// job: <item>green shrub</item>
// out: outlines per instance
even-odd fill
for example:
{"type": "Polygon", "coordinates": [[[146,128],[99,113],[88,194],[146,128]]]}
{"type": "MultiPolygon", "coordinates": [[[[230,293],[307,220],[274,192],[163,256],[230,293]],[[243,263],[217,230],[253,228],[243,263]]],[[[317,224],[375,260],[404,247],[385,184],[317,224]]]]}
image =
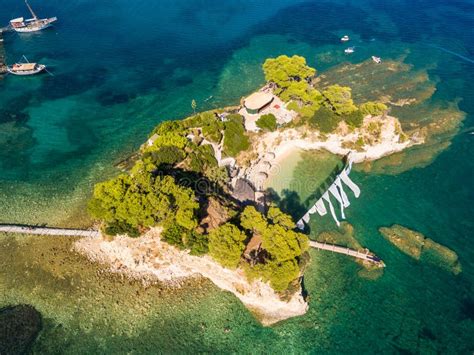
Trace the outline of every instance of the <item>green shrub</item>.
{"type": "Polygon", "coordinates": [[[195,231],[192,231],[187,235],[186,246],[189,250],[190,248],[190,254],[193,255],[202,255],[206,254],[209,250],[208,245],[208,238],[207,236],[202,234],[195,231]]]}
{"type": "Polygon", "coordinates": [[[105,233],[108,235],[114,236],[119,235],[127,235],[132,238],[136,238],[140,236],[140,234],[137,228],[130,225],[124,222],[119,221],[115,221],[113,222],[108,224],[105,229],[105,233]]]}
{"type": "Polygon", "coordinates": [[[362,112],[359,110],[357,110],[343,116],[344,121],[350,126],[352,127],[356,127],[357,128],[362,126],[364,116],[362,112]]]}
{"type": "Polygon", "coordinates": [[[245,133],[245,130],[243,122],[243,117],[239,115],[229,115],[228,120],[225,124],[224,133],[224,152],[227,156],[236,157],[240,152],[248,149],[250,145],[249,139],[245,133]]]}
{"type": "Polygon", "coordinates": [[[305,81],[316,75],[316,70],[308,66],[304,57],[295,55],[291,57],[284,55],[282,55],[276,58],[270,58],[265,61],[263,65],[263,70],[265,75],[265,79],[268,81],[274,82],[279,88],[276,93],[277,95],[285,89],[295,82],[305,81]]]}
{"type": "Polygon", "coordinates": [[[235,225],[228,223],[213,230],[209,233],[209,254],[224,267],[233,268],[233,269],[237,267],[240,261],[241,255],[245,248],[244,242],[247,236],[239,230],[235,225]]]}
{"type": "Polygon", "coordinates": [[[360,110],[364,115],[368,115],[377,116],[382,115],[386,110],[387,112],[388,108],[385,104],[378,102],[372,102],[370,101],[365,103],[360,106],[360,110]]]}
{"type": "Polygon", "coordinates": [[[201,173],[204,173],[207,168],[216,167],[219,165],[215,157],[213,148],[210,144],[206,144],[198,147],[194,147],[193,151],[189,155],[190,160],[189,167],[190,170],[201,173]]]}
{"type": "Polygon", "coordinates": [[[168,244],[176,246],[182,249],[185,247],[183,240],[186,235],[190,231],[186,231],[183,227],[173,224],[165,228],[161,234],[161,239],[167,242],[168,244]]]}
{"type": "Polygon", "coordinates": [[[179,135],[181,135],[185,132],[185,128],[183,123],[184,121],[179,120],[177,121],[165,121],[159,124],[152,132],[150,136],[150,137],[155,134],[162,135],[170,133],[175,133],[179,135]]]}
{"type": "Polygon", "coordinates": [[[185,153],[177,147],[173,146],[162,146],[156,151],[145,151],[142,158],[144,162],[147,166],[151,166],[153,170],[163,165],[173,165],[177,163],[182,161],[185,157],[185,153]]]}
{"type": "Polygon", "coordinates": [[[277,291],[282,291],[288,288],[291,282],[295,280],[300,274],[300,268],[298,262],[309,247],[309,240],[304,234],[294,232],[295,224],[290,216],[284,213],[277,207],[270,207],[266,217],[252,206],[245,208],[240,217],[240,225],[252,235],[259,235],[262,239],[262,247],[265,251],[263,258],[258,263],[243,268],[250,279],[261,278],[265,281],[269,281],[272,287],[277,291]]]}
{"type": "Polygon", "coordinates": [[[266,114],[261,116],[256,122],[257,127],[258,127],[265,131],[269,131],[271,132],[276,130],[277,128],[277,122],[276,118],[273,114],[269,113],[271,114],[266,114]]]}
{"type": "Polygon", "coordinates": [[[287,106],[288,111],[289,110],[292,110],[298,112],[299,108],[298,102],[296,101],[290,101],[287,106]]]}
{"type": "Polygon", "coordinates": [[[223,129],[223,126],[221,122],[215,120],[207,125],[202,127],[202,132],[205,138],[210,141],[216,143],[220,143],[222,136],[221,130],[223,129]]]}
{"type": "Polygon", "coordinates": [[[342,117],[337,115],[329,108],[324,107],[317,110],[315,114],[309,121],[310,125],[318,129],[323,133],[332,133],[337,127],[339,123],[342,119],[342,117]]]}
{"type": "Polygon", "coordinates": [[[322,94],[326,100],[325,105],[339,115],[345,115],[357,110],[357,108],[354,104],[351,93],[351,87],[344,87],[337,85],[333,85],[328,87],[324,90],[322,94]]]}
{"type": "Polygon", "coordinates": [[[186,229],[191,230],[197,226],[197,218],[196,213],[199,206],[195,199],[194,192],[190,189],[178,185],[172,176],[155,176],[142,169],[143,162],[139,162],[132,170],[131,175],[122,174],[115,178],[95,185],[92,199],[88,202],[88,210],[91,216],[112,226],[117,225],[128,225],[135,228],[142,227],[150,227],[158,225],[167,225],[174,223],[186,229]]]}

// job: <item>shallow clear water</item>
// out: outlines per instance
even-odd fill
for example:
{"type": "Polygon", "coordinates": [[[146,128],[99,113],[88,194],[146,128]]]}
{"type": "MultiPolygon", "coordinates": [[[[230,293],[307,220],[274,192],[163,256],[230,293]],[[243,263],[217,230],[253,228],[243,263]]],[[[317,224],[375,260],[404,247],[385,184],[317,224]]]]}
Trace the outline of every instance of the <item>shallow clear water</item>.
{"type": "MultiPolygon", "coordinates": [[[[357,276],[358,266],[346,257],[314,252],[312,264],[304,280],[311,296],[309,314],[263,329],[234,297],[219,291],[208,282],[185,284],[182,288],[162,291],[158,285],[144,291],[141,285],[105,276],[76,254],[68,255],[69,243],[28,238],[1,237],[0,306],[24,302],[35,306],[45,317],[44,332],[33,349],[42,353],[140,352],[203,351],[359,353],[363,352],[470,353],[474,350],[474,302],[473,298],[474,254],[470,245],[474,228],[472,180],[474,175],[474,137],[465,131],[473,126],[474,102],[473,39],[474,5],[472,1],[345,1],[321,2],[232,0],[218,3],[214,1],[128,1],[98,2],[89,0],[53,1],[32,5],[41,16],[57,15],[60,20],[53,29],[32,35],[6,34],[4,44],[10,63],[25,54],[29,59],[47,63],[54,76],[44,75],[32,78],[7,77],[0,81],[0,222],[28,222],[77,225],[87,222],[83,205],[92,184],[114,173],[113,164],[137,148],[155,124],[191,113],[190,100],[197,99],[199,109],[234,104],[264,81],[259,67],[266,57],[281,54],[301,54],[321,72],[346,61],[357,63],[374,54],[394,60],[405,54],[414,68],[426,68],[437,89],[431,101],[443,104],[460,99],[460,108],[467,113],[463,129],[453,139],[452,145],[426,167],[414,168],[399,175],[353,174],[364,191],[360,199],[354,200],[347,214],[359,242],[381,256],[388,266],[382,277],[373,282],[357,276]],[[386,242],[376,229],[396,223],[412,228],[457,251],[464,270],[456,277],[438,268],[413,261],[386,242]],[[347,32],[353,38],[356,54],[346,57],[338,38],[347,32]]],[[[308,197],[298,187],[311,167],[311,157],[305,157],[289,175],[295,193],[308,197]]],[[[1,0],[0,24],[26,13],[23,3],[1,0]]],[[[314,221],[313,233],[332,225],[326,220],[314,221]]]]}

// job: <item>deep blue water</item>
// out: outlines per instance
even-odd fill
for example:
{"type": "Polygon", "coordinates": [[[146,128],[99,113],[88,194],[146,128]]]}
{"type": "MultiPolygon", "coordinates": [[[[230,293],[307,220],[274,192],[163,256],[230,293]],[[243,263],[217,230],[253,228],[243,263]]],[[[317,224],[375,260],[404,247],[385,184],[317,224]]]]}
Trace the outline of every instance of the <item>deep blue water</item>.
{"type": "MultiPolygon", "coordinates": [[[[6,77],[0,81],[0,222],[50,222],[53,215],[62,221],[83,205],[83,196],[95,182],[115,172],[111,166],[138,147],[152,128],[161,121],[185,116],[191,112],[190,100],[197,99],[199,110],[233,104],[264,81],[258,68],[265,57],[281,54],[306,55],[310,64],[323,71],[346,60],[338,40],[341,34],[350,33],[358,48],[351,61],[364,61],[375,49],[379,55],[395,58],[408,51],[407,61],[416,67],[431,63],[429,76],[438,83],[432,101],[449,102],[460,100],[459,106],[467,115],[460,133],[453,138],[452,145],[427,166],[396,175],[355,174],[355,178],[363,187],[364,195],[354,203],[347,214],[362,244],[377,252],[389,266],[380,280],[373,282],[356,278],[356,267],[348,260],[332,256],[316,256],[306,284],[312,296],[310,313],[269,330],[258,327],[235,305],[227,314],[221,309],[215,311],[233,326],[236,335],[230,338],[213,332],[200,348],[198,338],[188,344],[196,350],[282,352],[382,353],[472,353],[474,328],[474,255],[471,245],[474,228],[474,194],[472,190],[474,171],[474,136],[467,133],[474,123],[474,36],[474,2],[457,0],[342,1],[246,0],[109,1],[75,0],[66,2],[55,0],[41,2],[32,0],[31,4],[41,16],[57,16],[60,20],[52,29],[36,34],[4,34],[8,62],[17,61],[24,53],[29,59],[47,64],[52,74],[29,78],[6,77]],[[394,222],[415,229],[458,252],[464,271],[457,277],[411,260],[386,243],[376,229],[394,222]],[[318,61],[326,51],[330,53],[330,60],[318,61]]],[[[5,24],[12,18],[27,14],[22,1],[0,0],[0,23],[5,24]]],[[[175,327],[167,331],[157,326],[148,331],[177,336],[175,327]]],[[[183,349],[155,339],[157,347],[167,345],[164,351],[183,349]]],[[[191,338],[193,330],[182,325],[178,328],[191,338]]],[[[206,321],[211,315],[195,313],[196,319],[206,321]]]]}

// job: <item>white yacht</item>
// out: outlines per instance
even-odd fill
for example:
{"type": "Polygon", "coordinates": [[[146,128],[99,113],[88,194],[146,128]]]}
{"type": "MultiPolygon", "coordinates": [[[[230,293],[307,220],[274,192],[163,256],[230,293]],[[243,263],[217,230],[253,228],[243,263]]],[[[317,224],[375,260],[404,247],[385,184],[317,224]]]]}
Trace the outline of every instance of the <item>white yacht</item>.
{"type": "Polygon", "coordinates": [[[349,36],[348,35],[344,35],[341,39],[342,42],[346,42],[350,40],[349,36]]]}
{"type": "Polygon", "coordinates": [[[31,7],[26,0],[25,0],[25,4],[26,4],[32,16],[32,19],[25,19],[22,17],[17,18],[10,21],[10,25],[13,30],[21,33],[34,32],[42,30],[46,28],[50,27],[53,22],[57,21],[56,17],[41,19],[35,14],[31,7]]]}
{"type": "Polygon", "coordinates": [[[354,53],[355,49],[354,47],[348,47],[350,48],[346,48],[344,51],[344,53],[349,54],[350,54],[354,53]]]}

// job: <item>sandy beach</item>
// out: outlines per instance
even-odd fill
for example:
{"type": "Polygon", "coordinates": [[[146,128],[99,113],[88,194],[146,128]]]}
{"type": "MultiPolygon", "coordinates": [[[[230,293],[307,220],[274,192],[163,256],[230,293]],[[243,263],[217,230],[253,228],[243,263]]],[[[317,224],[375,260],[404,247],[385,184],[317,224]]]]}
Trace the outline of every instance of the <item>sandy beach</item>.
{"type": "Polygon", "coordinates": [[[255,147],[258,157],[246,171],[246,175],[256,186],[266,188],[268,177],[286,169],[286,165],[295,163],[294,161],[288,162],[286,158],[294,156],[296,150],[324,150],[337,155],[344,156],[350,153],[354,163],[377,160],[381,158],[403,150],[416,144],[422,144],[424,140],[403,139],[399,130],[399,121],[394,117],[388,116],[382,119],[377,117],[366,117],[363,127],[350,131],[343,129],[339,132],[325,136],[316,131],[309,131],[302,129],[288,129],[267,133],[259,139],[255,147]],[[369,126],[374,122],[381,124],[378,140],[369,143],[365,142],[370,137],[369,126]],[[360,138],[364,138],[364,144],[354,149],[354,145],[360,138]]]}

